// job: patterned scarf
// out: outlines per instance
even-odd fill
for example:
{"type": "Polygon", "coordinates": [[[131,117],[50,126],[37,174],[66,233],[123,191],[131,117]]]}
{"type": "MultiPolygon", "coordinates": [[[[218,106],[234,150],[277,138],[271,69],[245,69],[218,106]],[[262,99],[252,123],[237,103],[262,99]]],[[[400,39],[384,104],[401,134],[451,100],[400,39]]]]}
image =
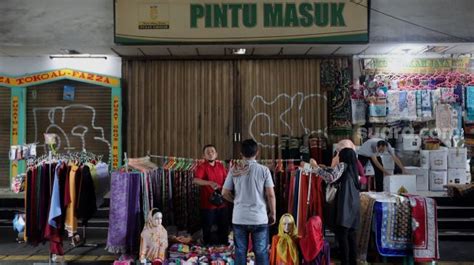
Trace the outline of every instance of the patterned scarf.
{"type": "Polygon", "coordinates": [[[297,238],[297,234],[298,230],[295,223],[293,216],[290,214],[284,214],[280,219],[278,233],[279,238],[277,246],[277,253],[280,259],[286,263],[287,261],[287,253],[289,249],[290,255],[294,265],[299,265],[299,259],[298,254],[297,247],[294,240],[297,238]],[[291,233],[286,233],[284,230],[284,219],[289,217],[290,222],[293,226],[291,233]]]}

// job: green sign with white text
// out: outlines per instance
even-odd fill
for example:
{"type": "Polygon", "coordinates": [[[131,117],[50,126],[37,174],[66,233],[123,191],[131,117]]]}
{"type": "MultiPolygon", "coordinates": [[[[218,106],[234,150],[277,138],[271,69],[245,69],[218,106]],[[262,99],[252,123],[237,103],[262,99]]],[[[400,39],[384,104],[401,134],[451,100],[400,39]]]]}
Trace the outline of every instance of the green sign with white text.
{"type": "Polygon", "coordinates": [[[154,0],[145,2],[134,0],[115,0],[115,42],[121,44],[133,44],[200,43],[204,44],[221,43],[361,43],[368,42],[368,0],[304,1],[250,1],[240,2],[228,0],[215,1],[177,0],[154,0]]]}

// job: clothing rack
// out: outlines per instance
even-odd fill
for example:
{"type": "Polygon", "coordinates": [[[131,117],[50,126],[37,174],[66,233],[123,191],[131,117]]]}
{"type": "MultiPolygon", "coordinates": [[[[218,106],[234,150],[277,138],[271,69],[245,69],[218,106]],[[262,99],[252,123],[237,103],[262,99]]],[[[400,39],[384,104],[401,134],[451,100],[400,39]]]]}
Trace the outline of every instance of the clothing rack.
{"type": "MultiPolygon", "coordinates": [[[[50,150],[47,155],[28,160],[28,166],[33,166],[39,163],[44,162],[48,163],[49,169],[49,174],[52,174],[52,163],[57,162],[61,160],[73,160],[82,163],[93,160],[97,161],[101,161],[103,156],[101,155],[96,155],[92,153],[88,152],[85,149],[81,152],[76,152],[72,153],[69,151],[65,154],[54,153],[50,150]]],[[[82,226],[82,237],[78,243],[78,244],[74,242],[75,234],[72,238],[72,243],[73,247],[64,252],[64,256],[72,250],[79,247],[98,247],[98,244],[93,244],[87,243],[86,230],[86,226],[84,223],[82,226]]],[[[49,250],[49,259],[48,264],[56,263],[57,261],[52,259],[53,254],[49,250]]],[[[52,185],[50,185],[49,190],[49,196],[52,197],[52,185]]],[[[51,178],[51,176],[48,177],[51,178]]]]}
{"type": "MultiPolygon", "coordinates": [[[[201,161],[202,159],[189,158],[179,157],[170,156],[156,155],[151,154],[150,151],[147,151],[146,157],[147,156],[151,158],[168,159],[174,159],[184,161],[201,161]]],[[[255,161],[262,162],[291,162],[300,161],[300,159],[258,159],[255,161]]],[[[216,160],[221,162],[224,161],[240,161],[243,159],[232,159],[228,160],[216,160]]],[[[124,153],[125,154],[124,156],[126,160],[126,153],[124,153]]]]}

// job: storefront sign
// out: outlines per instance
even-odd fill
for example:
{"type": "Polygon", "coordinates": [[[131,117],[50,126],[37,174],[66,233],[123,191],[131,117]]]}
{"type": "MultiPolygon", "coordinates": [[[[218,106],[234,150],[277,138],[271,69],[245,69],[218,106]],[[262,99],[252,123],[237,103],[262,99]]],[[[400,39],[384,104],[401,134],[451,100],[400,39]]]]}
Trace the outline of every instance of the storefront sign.
{"type": "Polygon", "coordinates": [[[120,129],[119,125],[120,105],[120,101],[118,96],[114,96],[113,99],[113,118],[112,116],[113,122],[112,121],[113,126],[112,131],[113,131],[112,136],[112,168],[116,169],[119,165],[119,133],[120,129]]]}
{"type": "MultiPolygon", "coordinates": [[[[20,142],[18,141],[19,137],[19,98],[18,96],[14,96],[12,97],[11,106],[11,122],[12,126],[11,131],[11,145],[16,145],[20,142]]],[[[11,165],[11,176],[16,176],[18,173],[18,163],[14,160],[11,165]]]]}
{"type": "Polygon", "coordinates": [[[461,58],[457,59],[447,58],[418,58],[406,60],[403,57],[399,58],[384,58],[364,59],[364,69],[380,72],[412,73],[433,73],[445,71],[457,72],[464,73],[469,71],[470,65],[470,58],[461,58]]]}
{"type": "Polygon", "coordinates": [[[262,1],[256,0],[240,2],[235,0],[211,0],[204,3],[192,0],[173,1],[169,0],[151,0],[146,2],[135,0],[115,0],[115,42],[122,44],[184,43],[329,43],[368,42],[368,0],[338,0],[332,1],[310,0],[266,0],[262,1]]]}
{"type": "Polygon", "coordinates": [[[68,77],[71,78],[76,79],[87,82],[92,82],[107,86],[119,86],[119,79],[107,76],[91,73],[68,69],[62,69],[53,71],[35,74],[18,77],[14,77],[0,76],[0,83],[9,86],[19,86],[23,87],[35,85],[39,83],[50,82],[68,77]]]}
{"type": "Polygon", "coordinates": [[[11,82],[15,80],[11,78],[6,76],[0,76],[0,85],[3,85],[10,86],[14,84],[11,82]]]}

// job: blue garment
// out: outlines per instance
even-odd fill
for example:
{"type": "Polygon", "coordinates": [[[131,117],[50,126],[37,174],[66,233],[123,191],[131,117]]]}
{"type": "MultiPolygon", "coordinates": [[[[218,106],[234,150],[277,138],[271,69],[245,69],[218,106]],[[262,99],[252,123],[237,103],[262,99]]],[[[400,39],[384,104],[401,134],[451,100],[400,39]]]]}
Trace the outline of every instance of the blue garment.
{"type": "Polygon", "coordinates": [[[253,252],[255,253],[255,264],[262,265],[269,265],[268,243],[269,243],[268,225],[265,224],[261,225],[238,225],[234,224],[233,227],[234,234],[235,252],[235,265],[247,265],[247,253],[248,247],[249,235],[251,235],[253,252]]]}
{"type": "Polygon", "coordinates": [[[53,190],[51,198],[50,209],[49,213],[48,222],[52,227],[57,228],[57,225],[55,220],[53,219],[61,215],[61,202],[59,186],[59,180],[58,173],[61,163],[57,163],[59,164],[56,166],[54,178],[53,190]]]}

